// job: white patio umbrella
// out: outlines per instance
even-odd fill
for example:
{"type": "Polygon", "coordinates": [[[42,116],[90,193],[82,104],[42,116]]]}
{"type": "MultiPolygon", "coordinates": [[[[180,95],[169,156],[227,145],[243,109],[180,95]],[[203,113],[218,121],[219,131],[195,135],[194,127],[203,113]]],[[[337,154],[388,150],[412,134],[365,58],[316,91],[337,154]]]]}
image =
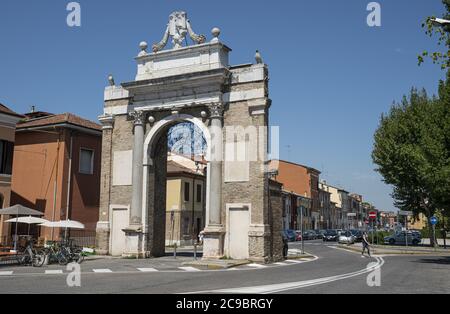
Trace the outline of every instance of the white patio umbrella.
{"type": "Polygon", "coordinates": [[[15,222],[19,223],[23,223],[31,225],[32,224],[40,224],[48,222],[48,220],[40,218],[29,216],[27,217],[23,217],[13,218],[5,221],[5,222],[10,223],[15,223],[15,222]]]}
{"type": "Polygon", "coordinates": [[[30,226],[33,224],[40,224],[48,222],[48,220],[36,217],[29,216],[27,217],[18,217],[10,219],[5,221],[7,223],[17,223],[15,224],[21,223],[28,224],[28,235],[30,235],[30,226]]]}
{"type": "Polygon", "coordinates": [[[61,221],[51,222],[50,221],[40,224],[41,226],[53,228],[57,228],[76,229],[85,229],[85,226],[81,222],[69,220],[65,220],[61,221]]]}
{"type": "Polygon", "coordinates": [[[46,222],[39,225],[42,226],[52,228],[63,228],[65,229],[65,233],[64,237],[66,240],[67,236],[67,230],[70,229],[85,229],[85,226],[81,222],[69,220],[65,220],[61,221],[51,222],[46,222]]]}
{"type": "MultiPolygon", "coordinates": [[[[21,215],[36,216],[41,216],[45,215],[43,213],[33,209],[24,206],[19,204],[7,208],[1,209],[0,210],[0,215],[16,215],[16,222],[19,222],[18,221],[19,217],[17,216],[21,215]]],[[[16,223],[15,228],[15,230],[14,251],[18,250],[17,249],[17,228],[18,224],[16,223]]]]}

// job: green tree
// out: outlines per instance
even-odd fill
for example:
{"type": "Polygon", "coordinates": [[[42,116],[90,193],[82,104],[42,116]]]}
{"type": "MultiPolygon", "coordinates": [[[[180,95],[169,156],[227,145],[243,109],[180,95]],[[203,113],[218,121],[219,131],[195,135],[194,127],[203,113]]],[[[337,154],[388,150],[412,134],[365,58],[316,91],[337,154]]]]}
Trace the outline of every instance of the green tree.
{"type": "Polygon", "coordinates": [[[412,211],[416,217],[422,212],[429,219],[439,210],[449,208],[450,186],[450,134],[449,129],[450,117],[448,108],[450,104],[450,80],[440,83],[439,98],[429,98],[425,90],[412,89],[409,97],[405,96],[400,103],[394,103],[388,115],[382,115],[379,127],[375,134],[375,141],[372,156],[374,163],[378,166],[376,170],[383,176],[385,182],[393,186],[393,196],[396,206],[403,210],[412,211]]]}
{"type": "MultiPolygon", "coordinates": [[[[429,52],[428,50],[423,51],[421,55],[418,56],[418,61],[420,66],[425,60],[425,58],[430,58],[434,64],[439,64],[443,70],[450,69],[450,26],[448,25],[444,27],[438,26],[440,25],[435,25],[432,21],[436,16],[429,16],[426,20],[422,25],[423,28],[425,28],[425,33],[431,37],[436,36],[438,40],[438,45],[445,48],[440,51],[429,52]]],[[[446,11],[442,18],[450,21],[450,0],[442,0],[444,6],[446,11]]]]}

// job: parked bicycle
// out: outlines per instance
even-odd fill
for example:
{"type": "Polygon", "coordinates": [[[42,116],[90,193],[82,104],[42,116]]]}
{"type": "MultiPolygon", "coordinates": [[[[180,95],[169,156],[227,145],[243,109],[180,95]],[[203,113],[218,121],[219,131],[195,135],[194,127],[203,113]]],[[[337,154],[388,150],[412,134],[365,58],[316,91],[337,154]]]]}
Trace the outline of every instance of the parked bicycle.
{"type": "Polygon", "coordinates": [[[67,265],[69,262],[69,257],[67,253],[57,242],[53,241],[49,241],[44,249],[45,253],[47,259],[49,264],[54,263],[58,263],[61,265],[67,265]]]}
{"type": "Polygon", "coordinates": [[[79,264],[81,264],[84,260],[85,254],[83,251],[83,249],[74,245],[73,240],[68,240],[66,241],[61,243],[61,246],[64,251],[70,262],[75,262],[79,264]]]}
{"type": "Polygon", "coordinates": [[[17,260],[20,265],[22,265],[26,266],[31,265],[34,267],[42,267],[45,262],[45,254],[42,250],[38,250],[34,248],[34,241],[30,240],[27,244],[25,250],[17,255],[17,260]]]}
{"type": "Polygon", "coordinates": [[[82,249],[77,247],[73,245],[73,242],[69,240],[70,241],[53,242],[48,242],[45,252],[49,263],[58,263],[61,265],[66,265],[71,262],[83,263],[84,258],[84,253],[82,249]]]}

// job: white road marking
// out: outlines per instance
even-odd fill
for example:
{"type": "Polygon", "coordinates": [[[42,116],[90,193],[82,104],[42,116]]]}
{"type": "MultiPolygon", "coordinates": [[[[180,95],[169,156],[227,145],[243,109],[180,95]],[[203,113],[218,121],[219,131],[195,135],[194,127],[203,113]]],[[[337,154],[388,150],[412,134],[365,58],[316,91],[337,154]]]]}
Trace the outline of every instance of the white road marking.
{"type": "Polygon", "coordinates": [[[247,266],[255,268],[266,268],[267,266],[265,265],[255,263],[244,265],[247,266]]]}
{"type": "Polygon", "coordinates": [[[286,262],[291,263],[296,263],[297,264],[304,263],[304,261],[300,260],[295,260],[290,259],[286,260],[286,262]]]}
{"type": "Polygon", "coordinates": [[[63,271],[61,270],[46,270],[45,273],[46,274],[54,275],[59,274],[63,274],[63,271]]]}
{"type": "Polygon", "coordinates": [[[278,262],[274,264],[277,265],[283,266],[290,265],[288,263],[282,262],[278,262]]]}
{"type": "Polygon", "coordinates": [[[225,289],[210,291],[194,292],[190,294],[212,293],[221,294],[225,293],[236,294],[270,294],[302,288],[329,283],[336,281],[350,278],[362,275],[373,271],[380,268],[384,265],[385,261],[380,257],[376,257],[377,262],[374,266],[350,273],[327,277],[310,280],[286,283],[258,286],[237,288],[225,289]]]}
{"type": "Polygon", "coordinates": [[[139,271],[144,272],[158,272],[158,270],[154,268],[137,268],[139,271]]]}
{"type": "Polygon", "coordinates": [[[189,272],[193,272],[200,271],[199,269],[192,267],[179,267],[180,270],[188,271],[189,272]]]}
{"type": "Polygon", "coordinates": [[[0,276],[9,276],[13,274],[13,271],[0,271],[0,276]]]}
{"type": "Polygon", "coordinates": [[[109,269],[93,269],[93,272],[98,273],[111,273],[113,272],[109,269]]]}

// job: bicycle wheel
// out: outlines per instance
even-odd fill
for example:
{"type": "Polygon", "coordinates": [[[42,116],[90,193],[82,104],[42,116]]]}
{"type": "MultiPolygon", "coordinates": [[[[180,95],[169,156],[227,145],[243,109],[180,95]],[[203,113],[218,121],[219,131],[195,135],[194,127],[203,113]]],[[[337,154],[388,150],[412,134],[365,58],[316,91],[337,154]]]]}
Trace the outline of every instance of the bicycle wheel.
{"type": "Polygon", "coordinates": [[[17,261],[19,265],[24,266],[27,264],[27,256],[25,255],[19,255],[21,256],[17,256],[17,261]]]}
{"type": "Polygon", "coordinates": [[[85,255],[84,257],[84,252],[81,250],[79,250],[74,252],[74,261],[79,264],[80,264],[84,261],[85,255]]]}
{"type": "Polygon", "coordinates": [[[33,257],[33,261],[32,263],[34,267],[42,267],[44,265],[46,257],[46,254],[43,252],[36,252],[33,257]]]}
{"type": "Polygon", "coordinates": [[[69,263],[69,259],[68,258],[64,253],[60,252],[57,256],[58,263],[63,266],[67,265],[69,263]]]}

